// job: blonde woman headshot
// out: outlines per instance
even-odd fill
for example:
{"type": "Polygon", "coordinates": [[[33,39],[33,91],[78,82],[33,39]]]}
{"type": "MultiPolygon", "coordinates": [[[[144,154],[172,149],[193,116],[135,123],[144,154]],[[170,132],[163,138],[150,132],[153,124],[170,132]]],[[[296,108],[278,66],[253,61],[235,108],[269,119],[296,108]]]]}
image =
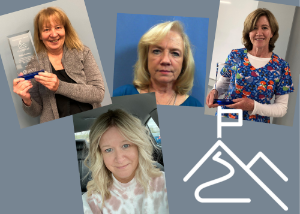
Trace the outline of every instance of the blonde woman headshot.
{"type": "Polygon", "coordinates": [[[84,214],[107,214],[124,213],[137,214],[146,213],[151,214],[158,213],[162,214],[169,213],[166,185],[164,172],[155,167],[155,163],[152,158],[153,149],[155,148],[154,144],[148,133],[148,130],[144,127],[139,119],[118,108],[117,110],[110,110],[98,117],[90,129],[89,140],[89,151],[85,163],[90,171],[92,179],[87,185],[87,192],[82,195],[84,214]]]}
{"type": "Polygon", "coordinates": [[[184,30],[183,25],[178,21],[168,21],[166,22],[160,23],[150,28],[141,38],[138,44],[138,59],[134,66],[134,75],[133,84],[125,85],[114,90],[113,96],[120,96],[155,92],[157,105],[195,106],[201,106],[201,103],[194,97],[190,95],[192,89],[194,84],[195,64],[190,41],[184,30]]]}
{"type": "Polygon", "coordinates": [[[97,64],[89,48],[83,45],[66,14],[61,9],[54,7],[49,7],[40,11],[36,16],[34,20],[34,43],[38,58],[33,58],[28,64],[25,71],[21,75],[25,74],[32,68],[39,68],[46,72],[41,72],[31,80],[26,80],[23,78],[17,78],[13,80],[13,91],[23,100],[23,110],[29,115],[33,117],[40,116],[40,123],[41,123],[100,107],[103,99],[105,90],[103,80],[97,64]]]}

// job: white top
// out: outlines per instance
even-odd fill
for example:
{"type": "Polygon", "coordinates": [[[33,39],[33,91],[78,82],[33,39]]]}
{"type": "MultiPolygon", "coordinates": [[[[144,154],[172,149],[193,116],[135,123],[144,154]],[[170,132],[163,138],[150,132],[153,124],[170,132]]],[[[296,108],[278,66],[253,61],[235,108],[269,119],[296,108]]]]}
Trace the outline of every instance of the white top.
{"type": "Polygon", "coordinates": [[[256,69],[259,68],[263,67],[269,62],[271,58],[262,58],[254,56],[248,53],[247,52],[247,56],[252,66],[256,68],[256,69]]]}
{"type": "Polygon", "coordinates": [[[143,188],[138,184],[134,178],[128,183],[120,183],[113,175],[113,184],[110,191],[111,195],[111,198],[105,201],[103,208],[101,207],[103,202],[102,198],[100,194],[93,194],[87,199],[87,193],[82,195],[83,205],[84,214],[150,214],[169,214],[169,210],[164,172],[163,171],[160,177],[153,178],[150,182],[151,188],[147,195],[145,193],[143,188]]]}
{"type": "MultiPolygon", "coordinates": [[[[275,95],[275,99],[273,104],[263,104],[259,103],[256,101],[254,101],[254,111],[248,113],[251,115],[255,115],[257,114],[262,116],[277,117],[283,117],[286,113],[288,108],[288,104],[289,94],[285,94],[283,95],[275,95]]],[[[256,69],[259,68],[263,67],[268,63],[271,58],[262,58],[256,57],[248,53],[247,54],[248,58],[252,66],[256,68],[256,69]]],[[[213,89],[216,89],[218,92],[218,88],[228,88],[230,82],[228,77],[221,77],[218,81],[216,85],[213,89]]],[[[219,96],[221,95],[220,93],[219,96]]]]}

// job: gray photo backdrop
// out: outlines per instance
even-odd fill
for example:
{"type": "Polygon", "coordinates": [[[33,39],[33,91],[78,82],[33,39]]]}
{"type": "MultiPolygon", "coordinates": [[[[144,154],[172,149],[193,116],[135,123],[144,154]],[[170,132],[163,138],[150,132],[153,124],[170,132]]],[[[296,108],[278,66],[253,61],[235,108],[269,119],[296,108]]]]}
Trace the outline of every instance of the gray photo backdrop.
{"type": "MultiPolygon", "coordinates": [[[[82,207],[80,186],[72,119],[68,117],[47,123],[26,128],[21,130],[19,124],[2,63],[0,65],[1,109],[1,131],[2,140],[0,152],[1,174],[1,213],[41,213],[45,214],[62,213],[82,214],[82,207]]],[[[183,213],[214,213],[222,211],[226,213],[246,213],[252,211],[259,213],[283,213],[282,209],[245,173],[222,151],[221,157],[232,164],[236,168],[236,173],[232,180],[228,180],[228,186],[224,183],[203,190],[202,197],[248,197],[252,199],[251,204],[223,205],[201,204],[195,200],[194,193],[195,188],[202,183],[227,174],[228,170],[210,160],[185,184],[182,179],[216,141],[216,117],[204,115],[204,108],[180,107],[182,108],[158,106],[158,111],[162,133],[164,157],[170,208],[170,214],[183,213]]],[[[261,151],[290,178],[286,184],[260,159],[251,169],[290,207],[288,213],[299,213],[297,206],[299,201],[299,135],[299,107],[297,103],[293,127],[287,127],[245,122],[243,127],[223,128],[223,142],[246,164],[255,156],[258,151],[261,151]]],[[[219,1],[215,0],[170,0],[160,1],[120,0],[110,1],[86,0],[85,4],[87,9],[109,90],[112,92],[114,56],[114,49],[117,13],[126,13],[199,17],[209,18],[209,33],[207,57],[207,72],[209,71],[218,11],[219,1]]],[[[50,2],[45,0],[10,0],[1,2],[0,15],[6,14],[31,7],[50,2]]],[[[282,3],[292,5],[299,6],[299,0],[273,0],[268,2],[282,3]]]]}

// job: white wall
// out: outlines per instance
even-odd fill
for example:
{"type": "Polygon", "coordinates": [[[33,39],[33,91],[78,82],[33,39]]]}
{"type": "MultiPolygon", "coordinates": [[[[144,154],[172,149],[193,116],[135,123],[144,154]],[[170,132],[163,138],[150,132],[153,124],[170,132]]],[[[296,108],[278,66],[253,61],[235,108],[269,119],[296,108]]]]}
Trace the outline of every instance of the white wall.
{"type": "Polygon", "coordinates": [[[3,64],[6,74],[11,93],[21,128],[31,126],[39,123],[39,118],[32,118],[25,113],[22,108],[22,102],[19,96],[13,93],[13,84],[12,86],[13,79],[17,77],[17,73],[10,50],[7,38],[7,36],[24,31],[30,30],[33,37],[33,20],[36,14],[42,9],[51,6],[55,6],[64,10],[69,18],[73,26],[77,32],[82,42],[91,49],[92,52],[100,70],[105,83],[105,96],[101,106],[111,104],[111,100],[104,74],[100,59],[91,27],[85,5],[83,0],[60,0],[19,11],[5,15],[0,17],[0,27],[1,31],[0,38],[0,45],[1,49],[0,52],[3,64]]]}
{"type": "Polygon", "coordinates": [[[275,53],[279,56],[284,59],[286,59],[286,55],[290,37],[295,11],[296,6],[292,6],[279,4],[264,2],[259,2],[258,4],[258,8],[265,8],[269,10],[273,13],[276,18],[279,25],[279,37],[275,44],[275,46],[274,53],[275,53]]]}
{"type": "Polygon", "coordinates": [[[241,42],[244,21],[248,14],[258,8],[258,1],[246,0],[228,0],[220,2],[217,24],[212,60],[211,65],[210,78],[215,80],[216,70],[216,62],[225,62],[225,60],[232,49],[236,49],[244,47],[241,42]]]}
{"type": "Polygon", "coordinates": [[[284,117],[280,118],[274,118],[273,121],[274,124],[282,124],[290,126],[292,126],[294,121],[300,119],[294,117],[296,103],[297,101],[297,95],[299,90],[298,85],[299,85],[300,63],[300,12],[300,8],[298,7],[297,6],[294,18],[293,25],[290,38],[286,56],[286,60],[289,64],[290,65],[292,78],[295,90],[294,92],[290,94],[289,99],[288,109],[287,113],[284,117]]]}

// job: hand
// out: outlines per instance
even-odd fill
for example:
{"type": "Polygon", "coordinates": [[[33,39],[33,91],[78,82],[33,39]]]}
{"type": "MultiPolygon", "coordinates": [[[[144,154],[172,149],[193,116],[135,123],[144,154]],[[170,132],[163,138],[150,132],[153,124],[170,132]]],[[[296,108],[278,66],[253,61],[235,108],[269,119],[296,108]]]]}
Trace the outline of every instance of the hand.
{"type": "MultiPolygon", "coordinates": [[[[31,82],[32,81],[26,80],[23,78],[17,78],[13,80],[13,92],[20,96],[25,104],[29,106],[31,105],[31,96],[29,92],[29,89],[33,87],[33,86],[31,82]]],[[[20,73],[20,75],[23,75],[23,73],[20,73]]]]}
{"type": "Polygon", "coordinates": [[[58,88],[59,84],[59,80],[56,75],[52,73],[40,72],[36,75],[34,77],[36,81],[40,83],[46,87],[50,90],[56,92],[58,88]]]}
{"type": "Polygon", "coordinates": [[[253,111],[254,109],[254,100],[247,98],[240,98],[236,99],[233,99],[234,104],[228,105],[225,106],[231,108],[236,109],[241,109],[245,111],[253,111]]]}
{"type": "Polygon", "coordinates": [[[220,106],[217,104],[213,104],[214,99],[217,99],[218,95],[218,91],[214,89],[212,90],[211,90],[206,99],[206,105],[210,108],[214,108],[220,106]]]}

